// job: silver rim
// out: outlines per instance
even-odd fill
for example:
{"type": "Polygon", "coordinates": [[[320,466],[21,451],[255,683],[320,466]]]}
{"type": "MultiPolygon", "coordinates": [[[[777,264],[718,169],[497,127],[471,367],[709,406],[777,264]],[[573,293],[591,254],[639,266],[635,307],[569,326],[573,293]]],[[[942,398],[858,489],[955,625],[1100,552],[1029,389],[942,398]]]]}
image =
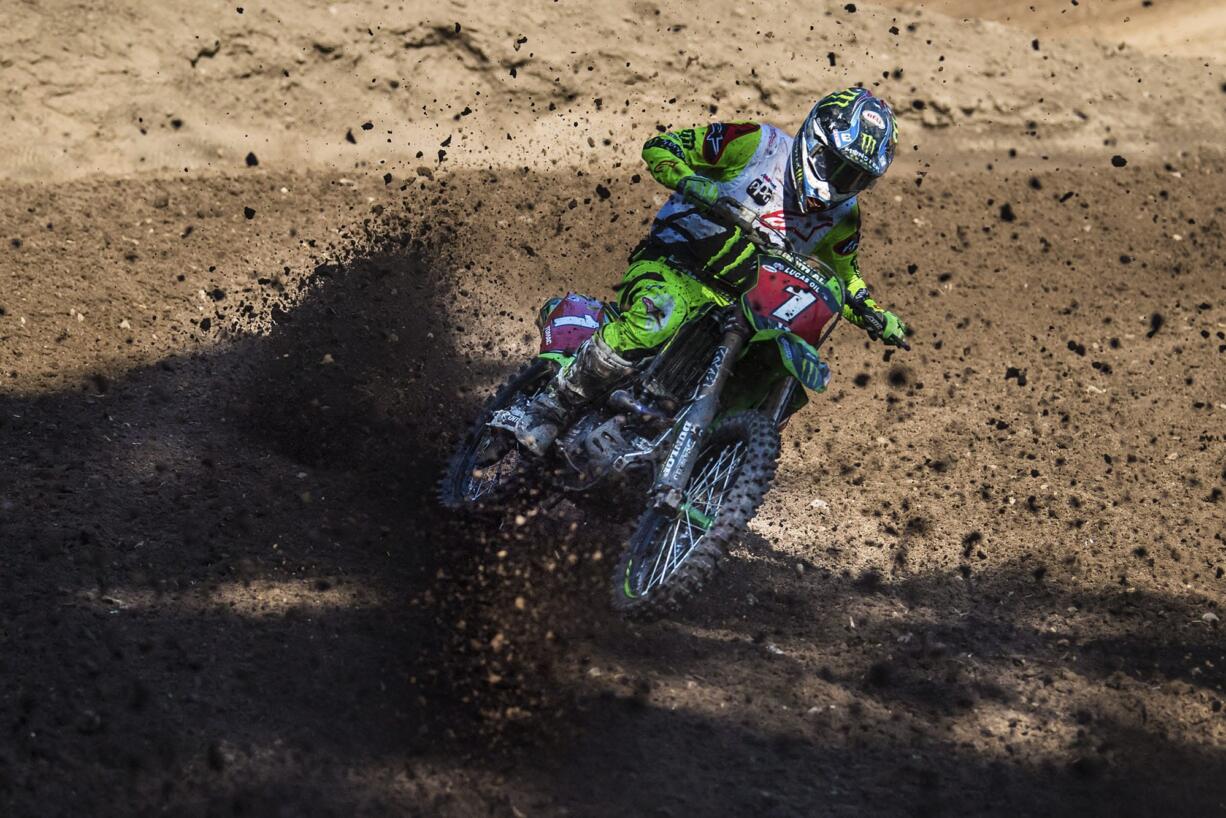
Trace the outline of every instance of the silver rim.
{"type": "Polygon", "coordinates": [[[463,493],[470,502],[475,502],[487,495],[518,468],[518,457],[515,447],[510,446],[486,465],[479,465],[484,456],[488,456],[490,447],[506,442],[498,439],[498,434],[487,432],[475,448],[470,467],[467,472],[463,482],[463,493]]]}
{"type": "MultiPolygon", "coordinates": [[[[467,502],[474,503],[493,492],[495,488],[502,484],[520,468],[522,456],[517,446],[510,440],[508,433],[487,426],[478,442],[474,445],[468,458],[465,471],[460,483],[461,492],[467,502]]],[[[527,387],[532,391],[518,395],[514,401],[525,402],[530,401],[552,377],[554,370],[547,370],[543,375],[543,381],[536,380],[527,387]]]]}
{"type": "Polygon", "coordinates": [[[726,499],[738,471],[744,459],[746,445],[739,441],[733,445],[722,448],[716,457],[700,463],[700,467],[687,485],[683,502],[675,517],[658,529],[661,535],[656,542],[654,561],[650,556],[644,563],[651,562],[652,566],[646,582],[641,584],[640,595],[646,596],[654,589],[666,583],[687,560],[705,536],[726,499]]]}

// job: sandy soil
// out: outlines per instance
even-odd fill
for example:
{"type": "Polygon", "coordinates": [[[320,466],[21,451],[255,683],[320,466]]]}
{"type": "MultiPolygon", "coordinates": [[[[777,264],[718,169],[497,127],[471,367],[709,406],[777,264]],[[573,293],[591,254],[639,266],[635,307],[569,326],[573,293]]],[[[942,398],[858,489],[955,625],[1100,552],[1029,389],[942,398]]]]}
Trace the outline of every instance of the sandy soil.
{"type": "Polygon", "coordinates": [[[1221,46],[1226,30],[1226,7],[1215,0],[1086,0],[1076,3],[1058,0],[900,0],[890,4],[909,11],[936,13],[966,20],[995,20],[1056,39],[1094,39],[1115,46],[1125,44],[1151,53],[1181,58],[1196,57],[1222,61],[1226,55],[1221,46]]]}
{"type": "MultiPolygon", "coordinates": [[[[1221,67],[1145,49],[1045,36],[991,22],[841,3],[792,5],[766,23],[762,4],[650,5],[419,6],[115,4],[106,13],[63,1],[7,9],[0,62],[6,96],[0,190],[0,812],[7,815],[1226,815],[1224,692],[1226,299],[1221,67]],[[837,380],[789,425],[777,486],[713,592],[671,623],[629,626],[607,612],[607,571],[627,522],[617,502],[514,508],[500,521],[460,521],[435,509],[430,488],[442,459],[479,401],[531,351],[539,301],[568,287],[606,294],[662,195],[637,163],[638,146],[661,126],[751,115],[792,126],[821,87],[857,80],[874,84],[903,111],[907,157],[867,201],[863,267],[879,293],[917,328],[911,354],[890,354],[843,327],[826,350],[837,380]]],[[[1186,16],[1157,1],[1150,24],[1177,33],[1186,16]]]]}

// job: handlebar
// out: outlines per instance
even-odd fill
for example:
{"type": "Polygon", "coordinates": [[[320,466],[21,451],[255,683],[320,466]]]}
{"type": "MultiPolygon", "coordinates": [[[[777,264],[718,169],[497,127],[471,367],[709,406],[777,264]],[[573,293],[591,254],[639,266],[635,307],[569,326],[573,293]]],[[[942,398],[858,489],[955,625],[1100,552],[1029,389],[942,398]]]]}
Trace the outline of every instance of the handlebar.
{"type": "MultiPolygon", "coordinates": [[[[740,229],[747,239],[756,246],[781,257],[790,263],[824,280],[834,278],[842,283],[827,264],[817,262],[823,269],[816,269],[813,260],[787,249],[791,246],[784,232],[762,220],[759,215],[734,198],[725,196],[718,199],[708,214],[717,220],[740,229]],[[781,247],[772,245],[760,234],[760,230],[769,231],[778,237],[781,247]]],[[[864,302],[868,294],[866,288],[848,299],[844,288],[844,302],[863,323],[865,329],[873,340],[882,338],[885,328],[885,322],[878,312],[866,306],[864,302]]],[[[909,345],[904,338],[895,344],[904,350],[910,351],[909,345]]]]}

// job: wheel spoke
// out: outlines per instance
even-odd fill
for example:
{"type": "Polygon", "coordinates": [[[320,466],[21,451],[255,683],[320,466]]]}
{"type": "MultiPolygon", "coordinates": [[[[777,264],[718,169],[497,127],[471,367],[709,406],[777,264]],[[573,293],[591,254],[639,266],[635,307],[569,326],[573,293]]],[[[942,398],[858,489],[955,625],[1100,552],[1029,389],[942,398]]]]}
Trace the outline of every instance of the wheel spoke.
{"type": "Polygon", "coordinates": [[[673,518],[657,529],[656,555],[641,593],[645,594],[664,583],[685,563],[709,530],[696,526],[690,514],[691,510],[712,521],[718,513],[743,459],[743,443],[739,440],[731,446],[725,446],[705,459],[691,479],[682,505],[673,518]]]}
{"type": "Polygon", "coordinates": [[[703,512],[708,518],[717,513],[739,464],[741,444],[738,442],[731,450],[723,449],[710,472],[705,468],[700,475],[701,482],[697,482],[690,491],[690,499],[691,503],[704,505],[703,512]],[[727,467],[724,469],[725,455],[727,455],[727,467]],[[719,495],[718,501],[716,497],[717,490],[719,495]],[[722,479],[722,484],[717,487],[722,479]]]}
{"type": "Polygon", "coordinates": [[[507,456],[511,454],[511,450],[506,451],[503,455],[487,463],[479,464],[483,457],[488,457],[489,448],[497,442],[489,439],[482,441],[477,447],[464,485],[465,493],[471,501],[476,501],[493,490],[502,479],[514,471],[514,464],[507,461],[507,456]]]}
{"type": "MultiPolygon", "coordinates": [[[[740,444],[738,443],[732,450],[728,452],[727,465],[721,472],[717,472],[712,478],[711,497],[715,496],[715,485],[723,476],[723,485],[720,489],[721,493],[726,490],[730,479],[739,464],[740,454],[740,444]]],[[[721,466],[723,465],[721,457],[721,466]]]]}
{"type": "Polygon", "coordinates": [[[715,461],[709,461],[693,482],[693,486],[686,493],[699,502],[703,502],[709,509],[710,503],[710,488],[711,484],[710,477],[712,473],[717,471],[722,460],[725,450],[721,450],[718,457],[715,461]],[[705,488],[708,497],[704,500],[698,499],[697,494],[705,488]]]}
{"type": "Polygon", "coordinates": [[[678,565],[685,560],[696,545],[702,534],[695,536],[695,529],[689,514],[683,511],[681,518],[685,522],[688,540],[688,545],[683,556],[678,561],[678,565]]]}
{"type": "Polygon", "coordinates": [[[680,533],[681,521],[675,518],[670,525],[670,535],[666,548],[664,561],[657,585],[662,583],[675,569],[676,545],[677,539],[680,533]]]}
{"type": "Polygon", "coordinates": [[[672,556],[672,544],[675,540],[677,526],[675,521],[670,521],[668,532],[666,535],[665,543],[662,549],[662,561],[656,584],[663,581],[664,577],[668,576],[670,563],[672,556]]]}
{"type": "Polygon", "coordinates": [[[693,533],[694,531],[693,527],[688,525],[688,517],[687,519],[687,525],[690,531],[690,537],[688,546],[682,558],[678,561],[678,565],[685,561],[689,556],[697,547],[702,538],[705,534],[705,532],[701,532],[696,538],[693,533]]]}
{"type": "Polygon", "coordinates": [[[739,454],[740,444],[738,444],[729,460],[729,466],[724,475],[721,491],[721,504],[722,502],[722,496],[728,491],[729,485],[739,463],[739,454]]]}
{"type": "MultiPolygon", "coordinates": [[[[667,573],[667,560],[669,552],[667,547],[660,547],[657,551],[657,556],[651,571],[648,576],[648,580],[644,592],[648,591],[656,584],[655,580],[658,574],[662,580],[667,573]],[[663,567],[661,565],[661,560],[665,561],[663,567]]],[[[675,525],[675,521],[670,521],[670,529],[675,525]]],[[[667,539],[668,535],[666,532],[663,539],[667,539]]]]}
{"type": "Polygon", "coordinates": [[[718,472],[719,467],[723,457],[723,450],[721,450],[718,457],[715,461],[709,462],[691,488],[690,493],[697,499],[698,494],[705,491],[707,496],[705,500],[699,500],[710,506],[710,497],[711,475],[718,472]]]}

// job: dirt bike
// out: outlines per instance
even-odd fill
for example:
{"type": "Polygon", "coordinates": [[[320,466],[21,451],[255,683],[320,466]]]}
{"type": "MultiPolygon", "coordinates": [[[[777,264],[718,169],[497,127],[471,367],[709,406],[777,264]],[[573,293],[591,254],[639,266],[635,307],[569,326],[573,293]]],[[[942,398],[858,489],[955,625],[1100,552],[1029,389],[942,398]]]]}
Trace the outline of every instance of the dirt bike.
{"type": "Polygon", "coordinates": [[[609,480],[640,478],[649,483],[646,508],[617,561],[613,577],[613,606],[624,615],[649,616],[664,614],[698,592],[714,573],[726,549],[744,534],[774,478],[780,448],[779,429],[789,414],[807,401],[805,390],[821,390],[830,376],[817,354],[849,303],[872,336],[885,330],[880,318],[859,299],[848,300],[840,280],[827,266],[770,243],[766,235],[772,231],[786,248],[782,234],[732,198],[721,198],[707,216],[740,229],[759,247],[757,280],[725,307],[712,306],[689,320],[659,352],[641,363],[632,377],[612,387],[560,433],[546,458],[533,457],[516,443],[514,431],[530,401],[602,323],[605,305],[580,295],[555,300],[541,320],[542,352],[496,392],[455,452],[440,483],[440,501],[449,508],[470,511],[494,509],[527,485],[580,493],[609,480]]]}

